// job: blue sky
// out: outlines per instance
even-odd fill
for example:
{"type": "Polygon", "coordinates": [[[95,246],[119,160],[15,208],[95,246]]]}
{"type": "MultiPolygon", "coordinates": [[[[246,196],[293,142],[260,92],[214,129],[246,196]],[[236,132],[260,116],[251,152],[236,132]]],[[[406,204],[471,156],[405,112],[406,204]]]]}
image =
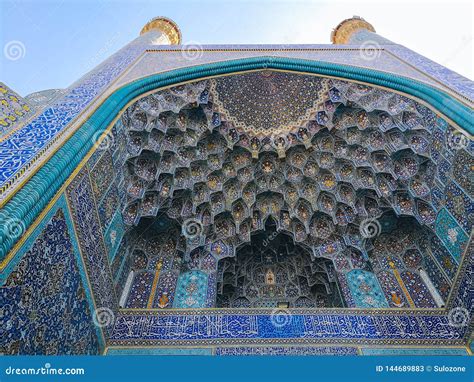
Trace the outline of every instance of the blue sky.
{"type": "Polygon", "coordinates": [[[0,39],[3,52],[1,56],[0,79],[23,96],[35,91],[53,88],[65,88],[123,46],[138,36],[140,29],[151,17],[166,16],[174,20],[182,31],[184,42],[196,42],[201,44],[238,43],[329,43],[330,30],[344,19],[358,14],[373,24],[379,34],[402,44],[472,79],[473,75],[472,40],[472,6],[467,2],[460,3],[413,0],[392,2],[286,1],[189,1],[177,0],[173,1],[61,0],[36,0],[22,1],[0,0],[0,39]],[[25,50],[17,60],[7,59],[4,48],[13,41],[21,43],[25,50]]]}

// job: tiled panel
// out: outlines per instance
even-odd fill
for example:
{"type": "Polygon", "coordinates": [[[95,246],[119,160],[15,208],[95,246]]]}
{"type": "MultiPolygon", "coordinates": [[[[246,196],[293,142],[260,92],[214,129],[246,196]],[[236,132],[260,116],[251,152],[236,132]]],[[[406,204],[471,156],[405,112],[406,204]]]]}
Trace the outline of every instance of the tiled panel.
{"type": "Polygon", "coordinates": [[[384,308],[388,306],[385,296],[375,275],[372,273],[357,269],[350,272],[346,276],[351,293],[357,307],[376,308],[384,308]]]}
{"type": "Polygon", "coordinates": [[[99,215],[102,227],[103,227],[104,231],[107,229],[116,212],[119,205],[119,198],[117,189],[115,185],[116,184],[112,184],[106,195],[104,197],[98,208],[99,215]]]}
{"type": "Polygon", "coordinates": [[[471,230],[474,222],[474,203],[472,199],[465,193],[462,190],[457,184],[451,181],[446,188],[446,208],[461,226],[468,234],[471,230]]]}
{"type": "Polygon", "coordinates": [[[165,314],[153,312],[148,314],[138,312],[121,315],[118,319],[110,340],[110,345],[131,346],[165,344],[169,346],[199,344],[242,344],[249,341],[253,343],[279,344],[283,340],[310,342],[349,340],[354,343],[367,343],[371,341],[383,339],[392,344],[414,341],[420,343],[441,343],[462,345],[466,327],[456,327],[450,324],[447,316],[421,313],[408,316],[370,313],[366,311],[345,314],[341,312],[296,314],[275,319],[275,314],[264,313],[256,314],[247,313],[243,310],[226,314],[221,310],[206,314],[165,314]]]}
{"type": "Polygon", "coordinates": [[[348,347],[336,346],[332,347],[328,346],[323,347],[301,346],[273,346],[261,347],[263,346],[249,347],[238,346],[236,347],[217,347],[215,350],[215,355],[222,356],[253,356],[257,355],[274,356],[306,356],[329,355],[340,355],[342,356],[349,355],[353,356],[358,355],[358,350],[354,347],[348,347]]]}
{"type": "Polygon", "coordinates": [[[470,99],[472,102],[474,99],[474,94],[471,81],[467,78],[460,75],[437,63],[432,61],[421,55],[401,45],[390,45],[386,48],[402,59],[408,62],[419,70],[431,76],[445,84],[450,88],[470,99]]]}
{"type": "Polygon", "coordinates": [[[453,257],[456,262],[459,263],[468,240],[468,236],[462,229],[451,214],[446,209],[442,209],[439,213],[436,220],[436,233],[453,257]]]}
{"type": "Polygon", "coordinates": [[[152,289],[154,276],[154,272],[143,272],[135,275],[132,284],[128,297],[126,304],[126,308],[146,308],[152,289]]]}
{"type": "Polygon", "coordinates": [[[156,292],[155,295],[155,299],[153,303],[153,308],[171,308],[173,305],[175,295],[176,285],[178,280],[179,274],[179,270],[172,269],[170,270],[162,270],[161,274],[160,274],[156,292]]]}
{"type": "Polygon", "coordinates": [[[376,274],[378,280],[383,290],[390,307],[399,308],[406,308],[410,307],[409,303],[401,287],[393,273],[389,270],[384,270],[376,274]]]}
{"type": "Polygon", "coordinates": [[[106,354],[111,356],[118,355],[126,356],[133,355],[153,355],[164,356],[168,355],[175,356],[184,355],[182,356],[196,355],[201,356],[208,355],[212,355],[212,348],[148,348],[109,348],[106,354]]]}
{"type": "Polygon", "coordinates": [[[205,307],[207,294],[208,281],[208,277],[204,272],[198,271],[191,271],[180,275],[176,289],[173,307],[178,308],[192,308],[205,307]]]}
{"type": "Polygon", "coordinates": [[[110,263],[112,263],[119,246],[123,237],[125,230],[121,213],[117,211],[114,216],[111,222],[104,235],[104,239],[110,263]]]}
{"type": "Polygon", "coordinates": [[[97,309],[102,308],[110,309],[115,312],[118,305],[118,301],[116,297],[111,274],[109,262],[98,215],[95,204],[93,191],[90,183],[87,168],[84,167],[67,188],[67,196],[73,219],[80,247],[96,304],[97,309]]]}
{"type": "Polygon", "coordinates": [[[447,279],[436,263],[431,256],[427,256],[424,261],[424,268],[437,290],[445,301],[447,301],[448,296],[451,289],[451,286],[447,279]]]}
{"type": "Polygon", "coordinates": [[[446,275],[449,280],[454,281],[458,267],[457,263],[450,253],[444,246],[444,245],[441,241],[436,235],[431,238],[430,245],[431,251],[434,258],[438,263],[440,268],[446,275]]]}
{"type": "Polygon", "coordinates": [[[417,273],[409,271],[404,271],[406,272],[401,272],[400,276],[408,290],[412,299],[414,302],[416,307],[421,308],[436,308],[437,306],[427,287],[423,282],[421,278],[417,273]]]}
{"type": "Polygon", "coordinates": [[[111,186],[113,182],[115,176],[115,172],[112,164],[112,160],[111,155],[108,150],[103,154],[90,172],[91,180],[95,198],[99,204],[106,195],[107,191],[111,186]]]}
{"type": "Polygon", "coordinates": [[[453,166],[453,178],[460,187],[472,198],[474,197],[474,182],[472,177],[472,173],[474,166],[474,156],[470,155],[467,150],[461,149],[456,153],[453,166]]]}
{"type": "Polygon", "coordinates": [[[100,352],[97,334],[98,328],[94,326],[91,309],[91,303],[83,286],[85,279],[77,262],[81,261],[77,244],[65,216],[66,212],[64,200],[60,209],[55,208],[45,219],[47,223],[6,280],[4,285],[0,288],[0,303],[3,312],[0,319],[1,352],[8,354],[96,354],[100,352]]]}

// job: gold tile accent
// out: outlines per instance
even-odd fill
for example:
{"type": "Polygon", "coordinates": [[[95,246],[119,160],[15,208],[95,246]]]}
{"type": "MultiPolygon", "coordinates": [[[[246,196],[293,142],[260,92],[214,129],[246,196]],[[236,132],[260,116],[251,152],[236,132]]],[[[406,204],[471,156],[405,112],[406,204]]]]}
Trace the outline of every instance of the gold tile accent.
{"type": "Polygon", "coordinates": [[[153,282],[152,287],[147,306],[148,309],[151,309],[155,297],[157,284],[159,279],[159,276],[161,272],[162,264],[160,260],[157,264],[153,282]]]}

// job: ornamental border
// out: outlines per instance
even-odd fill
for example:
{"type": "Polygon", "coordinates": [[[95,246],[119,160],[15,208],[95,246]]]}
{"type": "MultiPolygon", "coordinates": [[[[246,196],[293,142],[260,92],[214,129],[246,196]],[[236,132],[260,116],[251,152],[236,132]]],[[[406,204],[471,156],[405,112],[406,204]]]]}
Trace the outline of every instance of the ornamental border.
{"type": "Polygon", "coordinates": [[[394,339],[386,338],[380,339],[358,338],[319,338],[321,339],[313,338],[214,338],[208,339],[174,340],[167,339],[145,340],[141,339],[123,340],[114,339],[107,341],[107,348],[118,347],[160,347],[207,346],[211,347],[215,346],[244,345],[250,346],[263,345],[316,345],[320,346],[325,344],[338,345],[360,346],[361,345],[382,347],[396,345],[409,348],[417,346],[423,347],[429,345],[434,345],[458,347],[465,347],[466,343],[461,339],[454,340],[430,339],[394,339]]]}

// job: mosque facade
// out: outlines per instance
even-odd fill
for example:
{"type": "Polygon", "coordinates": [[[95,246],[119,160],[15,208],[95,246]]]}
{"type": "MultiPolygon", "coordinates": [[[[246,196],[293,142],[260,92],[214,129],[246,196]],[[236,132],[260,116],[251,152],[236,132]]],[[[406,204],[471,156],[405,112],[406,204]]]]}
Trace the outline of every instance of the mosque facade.
{"type": "Polygon", "coordinates": [[[331,45],[213,45],[183,44],[179,26],[165,17],[154,18],[142,28],[141,35],[66,89],[52,89],[21,97],[6,85],[0,83],[0,159],[1,353],[6,354],[59,354],[354,355],[467,355],[472,353],[472,310],[474,190],[473,82],[399,44],[378,35],[371,24],[357,16],[340,23],[331,33],[331,45]]]}

